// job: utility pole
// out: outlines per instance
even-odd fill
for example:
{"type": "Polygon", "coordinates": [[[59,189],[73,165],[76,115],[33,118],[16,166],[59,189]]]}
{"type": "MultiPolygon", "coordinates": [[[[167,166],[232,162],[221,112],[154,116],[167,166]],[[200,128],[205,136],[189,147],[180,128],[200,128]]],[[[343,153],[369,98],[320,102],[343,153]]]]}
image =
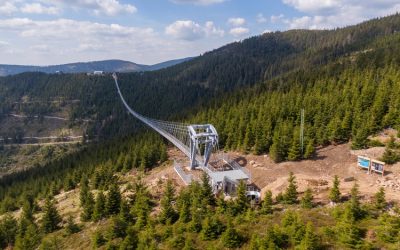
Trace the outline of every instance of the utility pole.
{"type": "Polygon", "coordinates": [[[300,135],[300,140],[301,150],[301,154],[303,157],[304,149],[304,109],[305,108],[301,109],[301,118],[300,135]]]}

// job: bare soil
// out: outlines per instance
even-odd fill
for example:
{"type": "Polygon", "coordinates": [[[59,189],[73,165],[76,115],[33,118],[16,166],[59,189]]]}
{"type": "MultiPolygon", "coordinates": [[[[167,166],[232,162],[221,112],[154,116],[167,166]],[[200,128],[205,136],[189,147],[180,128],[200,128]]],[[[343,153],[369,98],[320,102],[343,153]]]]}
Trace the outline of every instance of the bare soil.
{"type": "MultiPolygon", "coordinates": [[[[287,186],[287,179],[290,171],[295,174],[299,192],[302,193],[309,187],[313,190],[315,201],[324,204],[328,203],[328,199],[329,189],[332,185],[333,178],[336,174],[340,179],[340,188],[343,195],[348,195],[355,182],[359,184],[359,189],[363,199],[369,201],[382,185],[385,188],[387,200],[400,201],[400,163],[385,166],[385,174],[383,177],[379,174],[368,174],[366,170],[360,169],[357,165],[357,155],[364,155],[378,160],[384,152],[384,147],[377,147],[364,150],[350,150],[350,144],[342,144],[340,145],[333,145],[322,148],[318,148],[315,159],[292,162],[275,163],[266,155],[259,156],[250,154],[244,155],[238,152],[228,152],[229,156],[233,158],[240,164],[248,169],[251,174],[251,180],[260,189],[263,196],[267,190],[271,190],[274,196],[284,191],[287,186]]],[[[154,186],[160,177],[165,178],[173,178],[178,187],[182,187],[183,183],[173,169],[173,162],[161,169],[156,169],[149,173],[148,179],[150,184],[154,186]]],[[[169,151],[170,160],[174,159],[180,162],[182,166],[189,166],[185,156],[172,147],[169,151]]],[[[198,173],[193,173],[194,176],[198,176],[198,173]]]]}

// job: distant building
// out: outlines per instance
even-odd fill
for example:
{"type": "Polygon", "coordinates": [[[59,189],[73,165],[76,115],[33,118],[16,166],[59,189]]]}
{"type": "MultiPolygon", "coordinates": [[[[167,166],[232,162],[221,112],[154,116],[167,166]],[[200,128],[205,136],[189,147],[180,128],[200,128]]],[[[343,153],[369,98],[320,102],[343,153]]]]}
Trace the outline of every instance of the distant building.
{"type": "Polygon", "coordinates": [[[102,71],[95,71],[94,70],[93,75],[102,75],[105,73],[102,71]]]}

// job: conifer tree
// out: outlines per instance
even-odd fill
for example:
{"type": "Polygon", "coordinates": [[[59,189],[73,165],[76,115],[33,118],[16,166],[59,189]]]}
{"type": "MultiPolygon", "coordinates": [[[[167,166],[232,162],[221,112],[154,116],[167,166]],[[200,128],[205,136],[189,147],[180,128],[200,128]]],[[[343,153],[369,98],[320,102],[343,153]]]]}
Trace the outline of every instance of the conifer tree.
{"type": "Polygon", "coordinates": [[[298,195],[297,190],[297,186],[294,174],[292,173],[294,172],[290,172],[289,175],[288,182],[289,184],[287,188],[286,189],[284,196],[284,200],[286,204],[296,204],[298,200],[297,199],[298,195]]]}
{"type": "Polygon", "coordinates": [[[399,162],[400,157],[395,151],[388,146],[386,146],[385,150],[380,160],[381,160],[387,164],[395,164],[398,160],[399,162]]]}
{"type": "Polygon", "coordinates": [[[127,234],[120,246],[120,250],[133,250],[137,248],[138,238],[138,237],[137,233],[133,227],[129,227],[127,230],[127,234]]]}
{"type": "Polygon", "coordinates": [[[119,213],[121,204],[121,196],[120,191],[116,183],[114,183],[110,185],[108,193],[107,192],[106,204],[105,208],[108,215],[114,215],[119,213]]]}
{"type": "Polygon", "coordinates": [[[353,216],[356,220],[360,218],[362,214],[362,212],[360,202],[358,186],[357,182],[355,182],[351,190],[351,194],[350,205],[351,212],[353,216]]]}
{"type": "Polygon", "coordinates": [[[222,235],[222,241],[225,247],[230,248],[238,248],[242,245],[243,241],[243,237],[238,233],[232,224],[232,222],[228,221],[228,224],[226,229],[222,235]]]}
{"type": "Polygon", "coordinates": [[[89,191],[85,197],[85,202],[83,205],[83,210],[81,214],[81,218],[83,221],[87,221],[91,220],[93,212],[94,206],[95,200],[94,202],[93,194],[89,191]]]}
{"type": "Polygon", "coordinates": [[[341,198],[341,194],[339,189],[340,181],[338,176],[336,174],[334,177],[333,186],[330,191],[329,195],[329,199],[333,202],[336,203],[340,202],[341,198]]]}
{"type": "Polygon", "coordinates": [[[384,187],[380,187],[379,191],[375,194],[374,198],[375,208],[380,210],[386,207],[385,192],[384,187]]]}
{"type": "Polygon", "coordinates": [[[106,199],[102,191],[101,191],[97,194],[93,212],[92,218],[95,222],[96,221],[100,220],[105,217],[106,213],[105,207],[106,201],[106,199]]]}
{"type": "Polygon", "coordinates": [[[205,201],[207,205],[215,205],[215,198],[213,193],[212,188],[210,184],[210,180],[208,174],[204,172],[203,172],[201,180],[201,199],[205,201]]]}
{"type": "Polygon", "coordinates": [[[309,159],[313,157],[315,153],[315,148],[314,143],[315,145],[314,139],[310,139],[307,144],[305,149],[304,156],[305,159],[309,159]]]}
{"type": "Polygon", "coordinates": [[[15,249],[18,250],[35,250],[39,244],[40,242],[40,235],[38,232],[37,226],[33,223],[29,223],[29,225],[27,225],[26,229],[23,233],[19,232],[16,239],[15,245],[15,249]]]}
{"type": "Polygon", "coordinates": [[[246,211],[247,210],[249,206],[246,194],[247,188],[247,186],[245,182],[241,180],[237,188],[237,197],[235,201],[235,204],[236,210],[238,213],[242,213],[246,211]]]}
{"type": "Polygon", "coordinates": [[[367,146],[368,140],[368,132],[366,128],[360,128],[357,132],[354,138],[353,139],[351,148],[354,149],[363,149],[367,146]]]}
{"type": "Polygon", "coordinates": [[[303,208],[310,209],[313,207],[313,199],[312,190],[309,188],[307,188],[304,194],[304,195],[301,200],[301,205],[303,208]]]}
{"type": "Polygon", "coordinates": [[[2,219],[0,222],[0,247],[6,248],[8,246],[14,245],[16,236],[17,236],[18,230],[18,223],[16,219],[7,213],[2,219]]]}
{"type": "Polygon", "coordinates": [[[58,229],[59,228],[59,224],[62,220],[56,208],[52,199],[51,198],[47,198],[45,202],[45,205],[43,210],[44,214],[42,218],[41,225],[42,229],[44,233],[50,233],[58,229]]]}
{"type": "Polygon", "coordinates": [[[175,209],[173,207],[172,202],[174,201],[175,197],[174,195],[175,191],[171,180],[168,180],[165,189],[163,197],[161,201],[161,206],[160,221],[165,224],[167,221],[174,222],[177,216],[175,209]]]}
{"type": "Polygon", "coordinates": [[[130,222],[132,218],[131,214],[130,213],[130,206],[127,200],[126,199],[122,199],[121,202],[119,215],[120,219],[126,222],[130,222]]]}
{"type": "Polygon", "coordinates": [[[300,159],[301,155],[300,148],[299,137],[299,133],[294,133],[293,135],[292,144],[289,150],[288,156],[288,160],[291,161],[295,161],[300,159]]]}
{"type": "Polygon", "coordinates": [[[272,193],[269,189],[265,194],[265,197],[262,203],[261,210],[259,211],[263,214],[271,214],[273,211],[272,206],[273,202],[272,197],[272,193]]]}
{"type": "Polygon", "coordinates": [[[276,130],[273,137],[272,144],[269,150],[269,154],[270,158],[276,162],[281,162],[283,159],[284,161],[284,155],[282,147],[283,147],[283,143],[282,143],[280,135],[277,129],[276,130]]]}
{"type": "Polygon", "coordinates": [[[179,215],[179,221],[186,223],[190,221],[190,206],[188,201],[183,201],[183,202],[180,208],[179,215]]]}
{"type": "Polygon", "coordinates": [[[70,235],[76,233],[80,231],[80,227],[75,223],[72,216],[70,215],[67,220],[67,224],[65,228],[67,234],[70,235]]]}
{"type": "Polygon", "coordinates": [[[317,236],[314,232],[314,229],[311,222],[308,222],[306,228],[305,234],[299,245],[298,249],[301,250],[316,250],[320,249],[320,241],[317,236]]]}
{"type": "Polygon", "coordinates": [[[221,221],[218,220],[212,216],[207,216],[204,221],[203,226],[202,224],[201,237],[202,239],[207,241],[217,239],[224,229],[224,227],[221,221]]]}

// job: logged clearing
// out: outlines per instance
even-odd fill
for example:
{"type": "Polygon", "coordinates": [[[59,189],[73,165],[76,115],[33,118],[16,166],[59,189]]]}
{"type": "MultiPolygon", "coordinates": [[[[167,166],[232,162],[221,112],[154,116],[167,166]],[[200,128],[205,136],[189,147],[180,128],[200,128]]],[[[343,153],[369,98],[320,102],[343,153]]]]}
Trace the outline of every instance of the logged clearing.
{"type": "MultiPolygon", "coordinates": [[[[292,162],[275,163],[266,155],[257,156],[252,154],[244,155],[238,152],[229,152],[228,154],[240,164],[245,167],[250,171],[252,180],[261,190],[262,196],[267,190],[271,190],[274,196],[284,191],[287,185],[287,180],[289,172],[293,172],[296,177],[299,193],[303,192],[308,187],[313,188],[315,201],[324,204],[328,203],[328,195],[334,175],[338,175],[341,182],[340,187],[343,195],[348,195],[355,181],[359,184],[359,188],[364,200],[369,201],[381,186],[385,187],[387,200],[400,200],[400,163],[391,166],[387,164],[386,169],[385,177],[375,173],[369,174],[357,166],[357,155],[363,155],[377,159],[384,153],[384,147],[376,147],[365,150],[350,150],[350,144],[344,144],[340,145],[333,145],[326,147],[317,149],[317,153],[315,159],[292,162]]],[[[160,169],[151,170],[146,178],[152,187],[157,181],[170,177],[174,179],[178,186],[184,185],[173,169],[173,163],[160,169]]],[[[176,149],[172,147],[169,151],[170,159],[179,161],[183,166],[188,163],[184,156],[176,149]]]]}

